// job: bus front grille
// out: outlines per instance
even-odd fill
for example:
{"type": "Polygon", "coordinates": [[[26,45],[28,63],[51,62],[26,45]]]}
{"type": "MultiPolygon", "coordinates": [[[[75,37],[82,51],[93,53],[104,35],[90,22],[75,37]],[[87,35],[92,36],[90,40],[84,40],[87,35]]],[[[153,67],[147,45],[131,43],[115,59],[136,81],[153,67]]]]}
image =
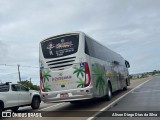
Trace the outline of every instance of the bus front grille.
{"type": "Polygon", "coordinates": [[[50,69],[55,70],[67,69],[68,68],[74,64],[75,60],[76,57],[69,57],[67,58],[59,59],[48,61],[46,62],[50,69]]]}

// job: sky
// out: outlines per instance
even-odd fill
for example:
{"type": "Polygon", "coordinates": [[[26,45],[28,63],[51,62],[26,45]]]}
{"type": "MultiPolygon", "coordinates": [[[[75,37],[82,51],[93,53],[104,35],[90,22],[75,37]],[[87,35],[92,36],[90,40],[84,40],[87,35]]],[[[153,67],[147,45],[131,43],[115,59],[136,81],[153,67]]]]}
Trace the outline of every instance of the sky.
{"type": "Polygon", "coordinates": [[[17,65],[20,64],[20,70],[22,79],[30,79],[35,83],[39,83],[39,42],[49,37],[59,34],[76,31],[80,31],[84,32],[109,48],[117,52],[130,62],[131,67],[128,71],[132,74],[146,72],[160,69],[160,63],[159,65],[160,57],[157,51],[160,51],[160,33],[159,35],[160,27],[160,0],[22,0],[0,0],[0,81],[5,81],[18,79],[17,65]],[[6,66],[2,64],[11,65],[13,66],[6,66]]]}

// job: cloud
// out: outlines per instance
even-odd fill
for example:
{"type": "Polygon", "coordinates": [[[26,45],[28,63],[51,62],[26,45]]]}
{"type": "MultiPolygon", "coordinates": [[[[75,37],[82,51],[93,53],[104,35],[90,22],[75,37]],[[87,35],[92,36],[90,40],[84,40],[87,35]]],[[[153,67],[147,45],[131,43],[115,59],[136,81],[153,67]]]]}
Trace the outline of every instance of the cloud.
{"type": "Polygon", "coordinates": [[[4,58],[8,58],[9,50],[10,45],[5,44],[7,43],[2,42],[2,40],[0,40],[0,59],[1,63],[5,62],[4,58]]]}
{"type": "MultiPolygon", "coordinates": [[[[159,32],[160,30],[160,6],[159,8],[160,1],[156,0],[152,1],[153,0],[119,0],[115,1],[111,0],[83,0],[79,1],[71,0],[33,0],[24,1],[20,0],[6,0],[0,2],[0,63],[12,64],[17,65],[17,64],[34,66],[38,66],[39,42],[44,39],[58,34],[74,31],[82,31],[86,33],[101,43],[113,50],[121,54],[126,59],[131,62],[130,73],[136,73],[155,69],[159,69],[158,64],[159,57],[157,51],[160,51],[159,44],[160,44],[159,40],[160,36],[159,32]],[[150,58],[146,59],[148,55],[150,58]]],[[[37,68],[36,76],[37,74],[37,82],[39,74],[37,68]]],[[[29,71],[35,71],[34,69],[29,71]]],[[[25,73],[29,75],[29,73],[25,73]]]]}

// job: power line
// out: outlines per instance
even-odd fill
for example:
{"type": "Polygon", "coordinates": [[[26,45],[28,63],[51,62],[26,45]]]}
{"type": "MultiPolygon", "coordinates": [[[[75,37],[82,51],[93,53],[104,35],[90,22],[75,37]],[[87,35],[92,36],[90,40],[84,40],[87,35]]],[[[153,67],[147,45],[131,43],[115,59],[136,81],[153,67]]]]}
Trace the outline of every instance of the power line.
{"type": "Polygon", "coordinates": [[[19,68],[20,66],[18,63],[18,69],[19,81],[21,82],[20,70],[19,68]]]}
{"type": "MultiPolygon", "coordinates": [[[[40,68],[35,66],[23,66],[23,65],[20,65],[21,67],[28,67],[28,68],[40,68]]],[[[17,65],[10,65],[10,64],[0,64],[1,66],[14,66],[17,67],[17,65]]],[[[18,64],[19,65],[19,64],[18,64]]]]}
{"type": "Polygon", "coordinates": [[[39,67],[27,66],[21,66],[24,67],[35,68],[39,68],[39,67]]]}
{"type": "MultiPolygon", "coordinates": [[[[18,74],[19,80],[21,83],[21,77],[20,70],[20,64],[16,65],[3,64],[0,64],[0,65],[9,66],[14,66],[18,67],[18,74]]],[[[39,67],[27,66],[21,66],[22,67],[37,68],[39,67]]]]}
{"type": "Polygon", "coordinates": [[[15,73],[9,73],[0,75],[0,76],[4,76],[13,74],[17,74],[17,72],[13,72],[15,73]]]}

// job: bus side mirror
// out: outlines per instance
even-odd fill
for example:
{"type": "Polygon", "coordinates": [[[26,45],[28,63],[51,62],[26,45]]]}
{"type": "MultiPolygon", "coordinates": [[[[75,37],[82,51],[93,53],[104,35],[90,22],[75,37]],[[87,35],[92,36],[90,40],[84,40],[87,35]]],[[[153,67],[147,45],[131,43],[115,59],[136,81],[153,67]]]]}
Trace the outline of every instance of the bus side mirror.
{"type": "Polygon", "coordinates": [[[128,68],[130,68],[130,64],[128,62],[128,68]]]}
{"type": "Polygon", "coordinates": [[[126,59],[125,62],[126,68],[130,68],[130,65],[128,61],[126,59]]]}

